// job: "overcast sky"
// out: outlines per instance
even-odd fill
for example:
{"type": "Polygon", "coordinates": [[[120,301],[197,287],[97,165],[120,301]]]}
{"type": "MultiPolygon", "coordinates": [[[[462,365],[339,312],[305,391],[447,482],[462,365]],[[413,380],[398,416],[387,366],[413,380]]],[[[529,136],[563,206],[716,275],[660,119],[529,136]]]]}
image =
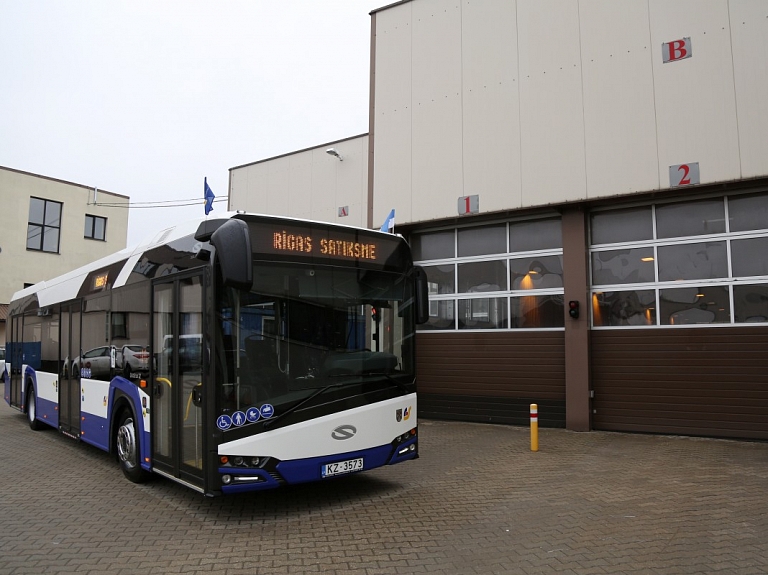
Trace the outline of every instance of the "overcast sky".
{"type": "MultiPolygon", "coordinates": [[[[204,215],[202,199],[204,176],[219,200],[227,195],[228,171],[231,167],[368,132],[370,12],[392,2],[385,0],[0,0],[0,165],[123,194],[138,204],[168,200],[187,200],[195,204],[187,207],[130,209],[128,245],[133,246],[150,233],[178,221],[204,215]]],[[[226,211],[226,201],[215,202],[214,210],[226,211]]]]}

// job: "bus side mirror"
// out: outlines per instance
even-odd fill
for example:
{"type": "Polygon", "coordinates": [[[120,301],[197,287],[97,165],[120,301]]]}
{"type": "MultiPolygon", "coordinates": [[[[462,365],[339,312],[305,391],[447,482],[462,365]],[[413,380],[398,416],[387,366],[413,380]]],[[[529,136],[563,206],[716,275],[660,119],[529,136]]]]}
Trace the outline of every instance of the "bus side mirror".
{"type": "Polygon", "coordinates": [[[216,256],[219,262],[222,274],[223,285],[229,287],[245,290],[250,290],[253,283],[253,269],[251,244],[248,226],[244,221],[236,219],[230,219],[213,232],[210,239],[211,244],[216,248],[216,256]]]}
{"type": "Polygon", "coordinates": [[[421,324],[426,323],[429,319],[429,303],[428,292],[427,275],[423,268],[419,266],[414,266],[415,288],[416,312],[416,323],[421,324]]]}

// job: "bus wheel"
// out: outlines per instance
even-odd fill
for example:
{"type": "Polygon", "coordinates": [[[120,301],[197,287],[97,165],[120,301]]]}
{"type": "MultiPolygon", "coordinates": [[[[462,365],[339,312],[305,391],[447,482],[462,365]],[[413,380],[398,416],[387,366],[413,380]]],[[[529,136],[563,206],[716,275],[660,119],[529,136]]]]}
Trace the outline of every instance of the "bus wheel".
{"type": "Polygon", "coordinates": [[[149,475],[140,465],[140,451],[137,428],[136,424],[130,411],[126,410],[121,414],[115,438],[118,457],[121,469],[126,478],[135,483],[141,483],[147,480],[149,475]]]}
{"type": "Polygon", "coordinates": [[[29,390],[27,394],[27,416],[30,429],[37,431],[41,430],[44,426],[36,417],[36,394],[33,385],[29,384],[29,390]]]}

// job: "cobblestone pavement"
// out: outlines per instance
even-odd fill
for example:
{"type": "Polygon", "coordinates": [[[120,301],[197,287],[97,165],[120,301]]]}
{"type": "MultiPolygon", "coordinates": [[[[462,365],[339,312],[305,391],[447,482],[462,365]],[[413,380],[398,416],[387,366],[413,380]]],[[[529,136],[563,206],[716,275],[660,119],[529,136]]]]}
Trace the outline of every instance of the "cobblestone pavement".
{"type": "Polygon", "coordinates": [[[526,428],[431,421],[420,421],[421,459],[340,479],[257,494],[210,499],[161,478],[139,487],[124,480],[114,460],[99,450],[49,431],[31,432],[22,415],[0,404],[0,574],[130,574],[201,573],[222,575],[316,573],[393,574],[428,573],[459,574],[768,574],[768,443],[759,443],[595,432],[581,433],[541,429],[539,453],[532,453],[526,428]]]}

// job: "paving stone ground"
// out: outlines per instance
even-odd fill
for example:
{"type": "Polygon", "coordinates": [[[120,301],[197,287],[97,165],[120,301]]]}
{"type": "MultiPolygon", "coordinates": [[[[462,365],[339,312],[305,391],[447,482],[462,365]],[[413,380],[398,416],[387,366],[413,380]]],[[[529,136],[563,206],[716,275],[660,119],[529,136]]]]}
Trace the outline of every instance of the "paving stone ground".
{"type": "Polygon", "coordinates": [[[50,431],[31,432],[23,416],[3,403],[0,407],[0,574],[70,574],[117,575],[183,573],[223,575],[328,573],[369,575],[425,573],[446,574],[720,574],[755,575],[768,573],[768,443],[595,432],[585,433],[540,429],[540,451],[532,454],[527,428],[435,421],[420,421],[420,460],[325,482],[248,495],[209,499],[162,478],[141,486],[126,482],[111,456],[50,431]]]}

